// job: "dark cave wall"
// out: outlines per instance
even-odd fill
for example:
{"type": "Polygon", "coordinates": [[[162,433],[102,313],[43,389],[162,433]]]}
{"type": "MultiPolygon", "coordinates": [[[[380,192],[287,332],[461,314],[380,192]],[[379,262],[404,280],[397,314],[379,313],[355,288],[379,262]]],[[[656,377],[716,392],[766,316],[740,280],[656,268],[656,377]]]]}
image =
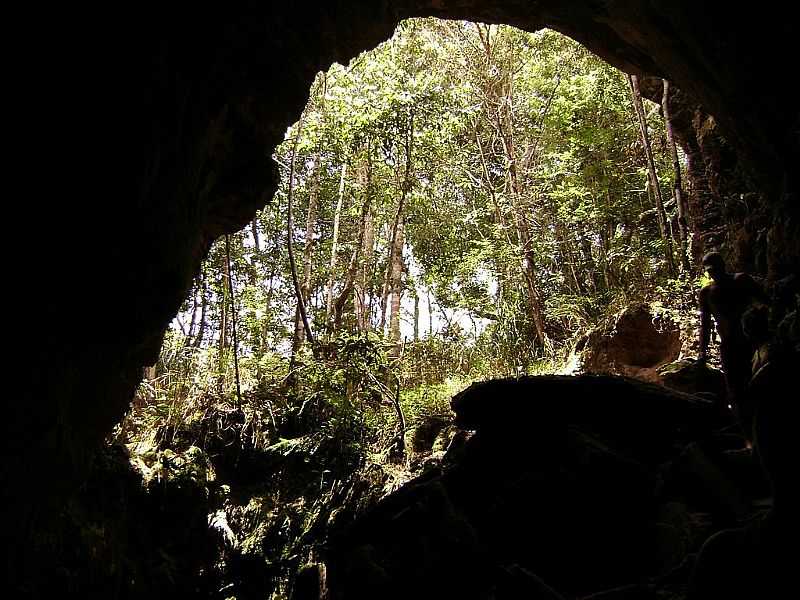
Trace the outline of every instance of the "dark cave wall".
{"type": "Polygon", "coordinates": [[[78,8],[21,23],[31,66],[19,65],[20,130],[26,140],[19,154],[32,173],[26,183],[34,198],[23,207],[23,223],[35,226],[47,249],[23,255],[17,313],[28,317],[21,350],[26,389],[10,407],[5,422],[5,455],[0,476],[4,497],[16,515],[11,536],[28,536],[83,479],[93,451],[126,410],[144,365],[154,363],[165,328],[178,308],[212,240],[243,226],[274,192],[277,172],[268,157],[302,109],[314,74],[336,60],[343,62],[387,38],[401,17],[436,16],[503,22],[534,30],[547,25],[575,38],[614,64],[630,72],[667,77],[713,115],[750,179],[764,197],[770,232],[765,239],[773,278],[797,269],[797,209],[798,113],[791,89],[797,9],[789,5],[734,11],[721,2],[581,1],[385,0],[371,3],[344,2],[311,3],[237,2],[208,10],[182,2],[167,8],[146,2],[112,16],[78,8]],[[52,179],[53,192],[38,185],[41,179],[52,179]]]}
{"type": "Polygon", "coordinates": [[[31,316],[36,331],[22,333],[26,388],[22,402],[9,403],[1,477],[5,499],[20,516],[19,528],[40,527],[29,520],[47,520],[85,475],[92,453],[123,415],[141,377],[141,367],[155,362],[166,326],[177,311],[213,239],[239,229],[268,201],[277,184],[277,169],[269,157],[306,102],[309,85],[318,70],[389,38],[394,25],[382,7],[355,10],[343,4],[306,12],[276,3],[244,3],[223,13],[192,6],[140,10],[125,17],[124,27],[96,28],[80,21],[89,15],[69,15],[64,18],[76,27],[67,34],[52,31],[44,57],[48,90],[58,90],[64,101],[56,110],[63,121],[56,137],[42,124],[44,139],[69,138],[56,155],[67,160],[58,176],[63,184],[45,210],[34,205],[28,220],[37,225],[39,238],[48,242],[41,255],[27,254],[30,268],[20,285],[31,294],[19,308],[31,316]],[[53,57],[55,47],[64,50],[63,56],[53,57]],[[80,95],[70,93],[80,85],[80,95]]]}

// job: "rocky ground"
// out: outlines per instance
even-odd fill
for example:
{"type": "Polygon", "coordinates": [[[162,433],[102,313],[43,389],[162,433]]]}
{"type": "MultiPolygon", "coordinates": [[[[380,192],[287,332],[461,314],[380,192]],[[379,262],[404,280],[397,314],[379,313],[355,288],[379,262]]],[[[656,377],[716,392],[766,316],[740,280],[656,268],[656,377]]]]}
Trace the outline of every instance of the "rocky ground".
{"type": "Polygon", "coordinates": [[[735,434],[728,434],[712,402],[658,386],[624,378],[588,375],[575,377],[545,376],[477,383],[452,400],[458,427],[474,432],[454,439],[441,465],[412,481],[343,531],[333,533],[324,558],[326,592],[301,596],[305,598],[404,598],[409,597],[510,598],[585,598],[604,591],[603,598],[683,598],[693,560],[702,542],[716,530],[757,517],[763,510],[762,499],[770,494],[767,483],[735,434]]]}
{"type": "Polygon", "coordinates": [[[680,356],[681,340],[677,326],[638,307],[623,312],[583,340],[578,349],[585,366],[605,374],[527,377],[476,383],[452,400],[453,415],[428,415],[414,423],[406,435],[406,456],[391,448],[373,457],[355,447],[353,431],[319,426],[313,419],[286,424],[283,434],[266,439],[254,412],[216,408],[129,445],[111,444],[96,461],[91,479],[60,517],[54,539],[42,540],[61,567],[39,583],[41,594],[92,596],[97,589],[108,590],[111,597],[291,598],[301,600],[372,598],[683,598],[692,564],[701,544],[715,531],[756,518],[769,506],[769,488],[730,416],[718,408],[723,386],[720,372],[680,356]]]}

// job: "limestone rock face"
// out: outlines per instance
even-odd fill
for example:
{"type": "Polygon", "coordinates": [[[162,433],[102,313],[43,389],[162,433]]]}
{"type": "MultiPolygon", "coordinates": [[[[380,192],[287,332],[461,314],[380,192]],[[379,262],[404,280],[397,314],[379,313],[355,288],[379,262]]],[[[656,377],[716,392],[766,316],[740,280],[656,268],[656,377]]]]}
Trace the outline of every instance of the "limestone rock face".
{"type": "Polygon", "coordinates": [[[657,368],[676,359],[680,352],[681,344],[679,327],[669,319],[656,317],[646,305],[637,305],[626,309],[604,324],[593,330],[579,342],[576,351],[580,352],[584,371],[591,373],[607,373],[624,375],[650,381],[659,381],[657,368]]]}

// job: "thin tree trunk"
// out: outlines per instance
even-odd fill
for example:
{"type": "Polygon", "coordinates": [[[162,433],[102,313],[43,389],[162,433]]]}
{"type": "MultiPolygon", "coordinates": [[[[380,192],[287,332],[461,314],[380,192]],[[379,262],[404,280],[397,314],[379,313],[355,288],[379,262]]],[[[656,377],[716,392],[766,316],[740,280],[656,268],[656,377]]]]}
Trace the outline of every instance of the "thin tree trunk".
{"type": "MultiPolygon", "coordinates": [[[[280,258],[281,253],[279,244],[275,242],[281,229],[281,213],[280,199],[276,195],[275,204],[272,208],[274,215],[269,229],[266,233],[265,239],[273,241],[273,245],[270,250],[269,257],[270,269],[268,279],[268,283],[265,301],[265,308],[268,314],[270,314],[272,304],[272,300],[275,292],[275,283],[281,261],[280,258]]],[[[261,332],[262,342],[261,348],[266,350],[266,345],[269,338],[269,320],[265,318],[263,327],[261,332]]]]}
{"type": "Polygon", "coordinates": [[[682,180],[680,164],[673,130],[671,114],[669,103],[669,95],[670,89],[668,80],[663,79],[663,88],[662,107],[664,116],[666,132],[674,171],[674,194],[677,210],[680,241],[680,259],[683,270],[687,272],[690,268],[688,258],[688,212],[687,203],[682,191],[682,180]]]}
{"type": "Polygon", "coordinates": [[[194,348],[199,348],[203,342],[207,325],[206,321],[207,317],[207,313],[208,297],[206,269],[204,264],[201,269],[201,309],[198,328],[198,332],[194,339],[192,344],[194,348]]]}
{"type": "Polygon", "coordinates": [[[429,322],[429,338],[432,338],[434,334],[432,301],[430,291],[429,287],[426,291],[428,312],[429,322]]]}
{"type": "Polygon", "coordinates": [[[495,190],[490,177],[483,148],[476,124],[475,129],[475,138],[481,165],[485,187],[492,201],[495,213],[496,222],[501,228],[506,235],[507,242],[511,243],[510,237],[508,239],[505,220],[503,213],[499,204],[495,190]]]}
{"type": "MultiPolygon", "coordinates": [[[[297,151],[305,117],[305,111],[301,114],[293,146],[290,165],[289,181],[287,197],[287,245],[292,279],[296,297],[299,316],[302,321],[308,341],[313,345],[315,341],[309,324],[304,300],[298,277],[297,269],[293,247],[293,228],[292,207],[294,184],[294,177],[297,151]]],[[[295,352],[293,351],[292,358],[294,358],[295,352]]]]}
{"type": "Polygon", "coordinates": [[[514,122],[512,109],[513,101],[512,81],[507,75],[506,92],[497,114],[497,125],[502,137],[503,145],[506,154],[508,185],[509,195],[511,199],[519,245],[522,253],[523,277],[527,287],[529,304],[536,337],[544,347],[548,342],[544,320],[542,302],[538,289],[535,261],[535,257],[532,246],[532,241],[525,215],[520,205],[520,201],[523,196],[517,170],[517,160],[514,142],[514,122]]]}
{"type": "Polygon", "coordinates": [[[374,261],[374,246],[375,242],[374,227],[374,221],[372,207],[365,215],[364,228],[364,239],[362,252],[361,269],[361,278],[359,294],[360,315],[359,328],[362,332],[368,332],[371,326],[370,304],[368,301],[368,295],[370,292],[370,278],[374,261]]]}
{"type": "Polygon", "coordinates": [[[367,311],[368,319],[368,329],[374,330],[377,324],[377,309],[375,305],[380,299],[375,292],[373,281],[375,282],[378,275],[378,266],[379,242],[378,237],[375,233],[374,218],[373,220],[373,233],[374,243],[371,252],[371,259],[369,265],[369,281],[367,311]]]}
{"type": "MultiPolygon", "coordinates": [[[[360,213],[358,240],[349,261],[344,283],[341,291],[334,303],[334,330],[338,329],[341,324],[345,306],[356,286],[356,276],[360,266],[363,262],[362,258],[372,246],[372,239],[368,237],[368,229],[371,229],[372,213],[371,165],[363,165],[359,173],[359,177],[364,194],[364,199],[360,213]]],[[[361,314],[364,309],[359,307],[359,302],[357,298],[354,304],[358,327],[361,328],[361,314]]]]}
{"type": "Polygon", "coordinates": [[[361,252],[361,243],[359,243],[351,255],[346,272],[345,279],[340,292],[334,301],[333,307],[332,332],[334,333],[340,329],[343,319],[346,305],[353,293],[356,272],[361,252]]]}
{"type": "Polygon", "coordinates": [[[395,382],[395,392],[392,396],[393,401],[397,415],[398,421],[397,446],[397,452],[401,460],[405,459],[406,452],[405,441],[405,433],[407,428],[405,416],[401,404],[401,389],[400,380],[396,374],[394,374],[395,382]]]}
{"type": "MultiPolygon", "coordinates": [[[[311,187],[309,193],[308,208],[306,218],[306,225],[304,237],[303,264],[303,278],[301,286],[301,293],[305,307],[309,304],[311,293],[311,284],[313,268],[314,233],[316,227],[318,215],[319,194],[321,179],[321,153],[318,149],[313,158],[313,171],[311,175],[311,187]]],[[[325,97],[327,89],[327,79],[325,73],[322,73],[321,82],[321,89],[317,95],[320,99],[318,109],[324,120],[325,110],[325,97]]],[[[296,319],[295,328],[296,344],[299,348],[303,341],[305,326],[301,323],[299,314],[296,319]]]]}
{"type": "Polygon", "coordinates": [[[420,316],[419,301],[419,296],[418,292],[415,287],[413,291],[414,301],[414,317],[413,338],[414,342],[419,342],[419,320],[420,316]]]}
{"type": "Polygon", "coordinates": [[[217,386],[220,393],[222,393],[225,379],[225,354],[227,346],[228,315],[227,310],[227,300],[229,280],[227,269],[227,264],[223,256],[222,263],[222,292],[220,302],[220,327],[218,345],[218,361],[217,386]]]}
{"type": "Polygon", "coordinates": [[[346,176],[347,164],[343,164],[341,171],[337,202],[334,215],[333,234],[330,262],[329,266],[330,270],[327,294],[326,317],[326,322],[331,326],[334,304],[334,293],[335,270],[338,258],[338,247],[339,227],[342,208],[346,176]]]}
{"type": "Polygon", "coordinates": [[[229,281],[228,267],[227,263],[223,260],[222,287],[222,292],[220,304],[220,331],[218,343],[219,343],[219,365],[221,371],[223,364],[224,353],[227,347],[227,335],[228,323],[227,300],[229,281]]]}
{"type": "MultiPolygon", "coordinates": [[[[608,259],[608,255],[610,251],[610,241],[615,235],[616,227],[610,216],[612,214],[611,207],[611,203],[610,188],[606,186],[604,197],[605,201],[603,209],[598,211],[605,215],[603,222],[598,228],[600,235],[600,243],[598,247],[598,254],[599,264],[603,277],[604,286],[602,291],[606,291],[617,284],[610,271],[608,259]]],[[[628,232],[632,229],[625,223],[624,231],[628,232]]]]}
{"type": "Polygon", "coordinates": [[[670,273],[674,275],[675,271],[671,238],[669,234],[666,214],[660,187],[657,176],[647,126],[646,117],[642,102],[642,98],[637,75],[628,75],[634,107],[638,118],[642,143],[645,153],[649,178],[655,202],[660,232],[665,246],[665,256],[670,273]]]}
{"type": "MultiPolygon", "coordinates": [[[[318,152],[313,159],[314,163],[311,188],[309,194],[309,199],[304,238],[303,263],[303,277],[301,285],[301,294],[305,305],[309,306],[313,265],[314,233],[316,226],[318,211],[318,202],[320,182],[320,153],[318,152]]],[[[299,347],[303,343],[305,334],[304,325],[299,315],[295,320],[295,346],[299,347]]]]}
{"type": "Polygon", "coordinates": [[[590,282],[592,286],[592,290],[595,294],[599,288],[596,265],[592,254],[591,245],[588,234],[585,229],[584,224],[581,224],[579,231],[577,233],[579,237],[582,256],[583,260],[584,268],[588,273],[590,282]]]}
{"type": "Polygon", "coordinates": [[[225,235],[226,255],[226,268],[228,280],[229,293],[231,305],[231,325],[233,341],[233,350],[237,405],[238,410],[242,410],[242,401],[238,360],[237,316],[235,298],[235,287],[232,278],[232,271],[230,245],[230,235],[225,235]]]}
{"type": "Polygon", "coordinates": [[[370,142],[366,149],[366,160],[362,166],[361,175],[362,186],[371,202],[365,211],[362,207],[362,218],[360,240],[361,254],[358,267],[359,274],[356,286],[354,306],[356,311],[356,319],[357,327],[360,332],[367,332],[371,324],[370,308],[367,301],[371,272],[374,259],[374,246],[375,242],[372,201],[372,147],[370,142]]]}
{"type": "Polygon", "coordinates": [[[395,247],[392,256],[390,291],[390,295],[391,299],[390,304],[391,311],[389,325],[389,338],[393,345],[391,354],[395,356],[399,355],[400,329],[400,315],[403,286],[402,278],[404,269],[403,252],[405,219],[401,218],[397,226],[394,238],[395,247]]]}
{"type": "Polygon", "coordinates": [[[249,281],[252,286],[256,286],[261,278],[260,265],[261,267],[261,242],[258,221],[258,212],[253,218],[250,225],[251,232],[253,237],[254,247],[254,253],[250,262],[251,266],[249,270],[249,281]]]}
{"type": "Polygon", "coordinates": [[[257,252],[261,252],[261,248],[260,237],[258,226],[258,217],[259,216],[255,215],[251,222],[251,229],[254,241],[254,246],[257,252]]]}
{"type": "MultiPolygon", "coordinates": [[[[414,125],[414,113],[412,109],[409,119],[409,126],[406,133],[405,148],[406,160],[404,177],[401,186],[401,192],[392,230],[382,296],[382,307],[380,329],[382,333],[384,331],[389,293],[394,291],[393,283],[395,279],[394,269],[399,264],[402,269],[402,257],[400,255],[399,263],[395,259],[395,254],[398,248],[397,239],[399,231],[401,238],[404,218],[405,203],[407,195],[411,188],[412,153],[414,125]]],[[[399,246],[399,250],[402,255],[402,240],[399,246]]],[[[402,277],[402,273],[396,277],[402,277]]]]}
{"type": "Polygon", "coordinates": [[[194,282],[192,289],[192,302],[191,317],[187,333],[184,339],[183,348],[192,346],[192,341],[194,337],[197,323],[198,310],[199,306],[197,294],[198,294],[200,283],[199,279],[194,282]]]}

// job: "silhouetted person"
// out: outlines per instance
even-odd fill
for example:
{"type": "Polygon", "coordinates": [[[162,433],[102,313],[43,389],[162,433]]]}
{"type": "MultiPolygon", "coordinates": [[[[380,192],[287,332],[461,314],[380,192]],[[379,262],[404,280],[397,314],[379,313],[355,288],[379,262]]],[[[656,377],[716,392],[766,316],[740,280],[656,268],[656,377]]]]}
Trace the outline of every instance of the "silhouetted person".
{"type": "MultiPolygon", "coordinates": [[[[760,286],[746,273],[728,273],[723,258],[719,253],[712,252],[703,257],[703,266],[714,282],[702,288],[699,295],[701,324],[700,329],[700,343],[699,360],[706,361],[711,332],[711,320],[713,316],[720,339],[720,355],[726,383],[728,403],[740,419],[742,408],[738,405],[743,399],[746,388],[751,376],[751,362],[755,347],[743,332],[741,320],[746,310],[756,301],[766,302],[766,297],[760,286]]],[[[748,438],[752,436],[749,431],[745,431],[748,438]]]]}
{"type": "Polygon", "coordinates": [[[776,282],[774,287],[773,314],[782,317],[776,328],[778,338],[785,347],[800,350],[800,320],[797,316],[800,312],[800,278],[796,275],[791,275],[776,282]]]}
{"type": "Polygon", "coordinates": [[[741,528],[724,530],[709,538],[701,549],[690,581],[689,600],[717,599],[734,600],[740,599],[761,600],[796,597],[796,572],[798,565],[798,540],[797,514],[800,501],[796,479],[798,468],[795,436],[797,427],[796,372],[800,357],[795,349],[789,349],[772,355],[753,377],[749,389],[757,404],[754,429],[756,449],[772,487],[772,506],[766,515],[741,528]]]}
{"type": "MultiPolygon", "coordinates": [[[[755,306],[750,308],[744,313],[741,322],[743,332],[753,349],[750,365],[750,379],[760,370],[769,363],[772,346],[769,325],[769,310],[764,306],[755,306]]],[[[749,388],[738,397],[738,417],[747,435],[748,439],[752,438],[753,422],[755,407],[755,399],[749,388]]]]}
{"type": "Polygon", "coordinates": [[[745,312],[742,318],[742,327],[744,333],[755,349],[751,364],[752,373],[754,374],[769,361],[769,354],[770,338],[768,309],[762,305],[757,307],[752,307],[745,312]]]}

